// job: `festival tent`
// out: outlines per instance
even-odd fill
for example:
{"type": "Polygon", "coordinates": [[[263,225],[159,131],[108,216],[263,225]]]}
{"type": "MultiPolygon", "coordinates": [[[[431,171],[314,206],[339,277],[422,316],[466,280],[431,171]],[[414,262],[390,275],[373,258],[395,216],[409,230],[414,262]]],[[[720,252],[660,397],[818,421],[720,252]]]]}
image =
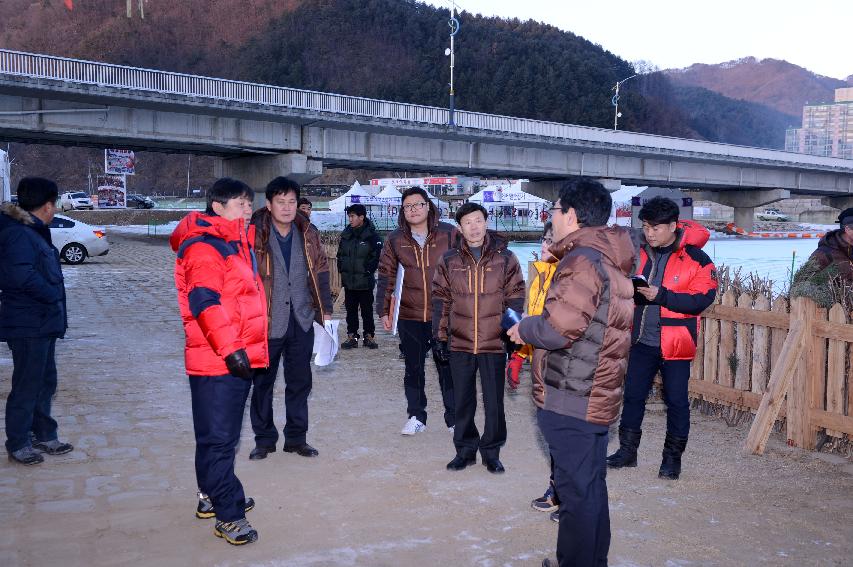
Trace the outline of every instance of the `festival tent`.
{"type": "Polygon", "coordinates": [[[395,200],[398,205],[401,200],[402,196],[401,192],[397,190],[394,186],[386,185],[379,193],[375,195],[375,198],[380,199],[388,199],[395,200]]]}
{"type": "Polygon", "coordinates": [[[348,191],[339,197],[329,202],[329,209],[333,212],[344,212],[345,208],[354,203],[361,202],[362,199],[370,199],[373,197],[364,189],[356,181],[348,191]]]}

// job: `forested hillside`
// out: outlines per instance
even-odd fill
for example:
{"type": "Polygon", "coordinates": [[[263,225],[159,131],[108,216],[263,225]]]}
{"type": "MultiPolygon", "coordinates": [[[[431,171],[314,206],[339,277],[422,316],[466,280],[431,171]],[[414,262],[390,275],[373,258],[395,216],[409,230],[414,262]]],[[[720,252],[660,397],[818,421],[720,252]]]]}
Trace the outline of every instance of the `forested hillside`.
{"type": "MultiPolygon", "coordinates": [[[[410,0],[265,0],[189,2],[147,0],[144,17],[126,18],[124,0],[75,0],[73,12],[65,9],[59,0],[3,0],[0,4],[0,47],[66,56],[422,104],[447,106],[449,72],[444,50],[448,43],[447,12],[410,0]]],[[[634,66],[584,38],[542,23],[475,16],[463,12],[456,47],[457,108],[607,128],[612,127],[613,111],[611,100],[613,83],[634,74],[634,66]]],[[[778,116],[757,105],[716,96],[707,91],[675,87],[664,73],[651,73],[625,83],[620,105],[620,129],[769,147],[782,147],[785,138],[778,116]]],[[[14,177],[34,173],[33,168],[50,166],[50,173],[66,185],[80,185],[87,173],[88,161],[100,162],[94,150],[12,146],[14,177]]],[[[186,185],[186,157],[142,153],[136,190],[186,185]]],[[[211,159],[197,158],[190,184],[197,185],[209,182],[211,159]]]]}

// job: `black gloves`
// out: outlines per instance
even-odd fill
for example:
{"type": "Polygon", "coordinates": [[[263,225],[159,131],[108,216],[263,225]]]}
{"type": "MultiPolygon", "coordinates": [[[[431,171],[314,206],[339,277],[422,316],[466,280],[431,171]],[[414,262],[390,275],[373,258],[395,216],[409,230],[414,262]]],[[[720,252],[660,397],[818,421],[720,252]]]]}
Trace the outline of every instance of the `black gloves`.
{"type": "Polygon", "coordinates": [[[447,341],[434,340],[433,345],[433,352],[435,356],[437,362],[440,362],[442,364],[449,364],[450,354],[448,343],[447,341]]]}
{"type": "Polygon", "coordinates": [[[253,373],[247,353],[244,349],[240,349],[225,357],[225,362],[230,374],[247,380],[252,379],[253,373]]]}

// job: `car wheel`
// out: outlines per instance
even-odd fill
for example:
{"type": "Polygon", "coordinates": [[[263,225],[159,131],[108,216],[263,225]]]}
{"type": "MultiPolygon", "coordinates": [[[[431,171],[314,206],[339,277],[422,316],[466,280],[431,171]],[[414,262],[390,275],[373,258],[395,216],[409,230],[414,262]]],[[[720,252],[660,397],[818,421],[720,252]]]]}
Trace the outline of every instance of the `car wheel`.
{"type": "Polygon", "coordinates": [[[80,264],[84,261],[88,254],[87,251],[83,245],[76,243],[69,243],[63,247],[60,253],[60,256],[62,260],[69,264],[80,264]]]}

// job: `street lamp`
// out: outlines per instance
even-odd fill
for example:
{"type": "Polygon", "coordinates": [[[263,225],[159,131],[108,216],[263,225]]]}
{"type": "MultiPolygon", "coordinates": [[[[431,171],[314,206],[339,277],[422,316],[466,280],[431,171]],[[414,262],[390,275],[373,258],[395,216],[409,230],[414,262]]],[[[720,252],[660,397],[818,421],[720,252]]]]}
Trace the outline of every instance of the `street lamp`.
{"type": "Polygon", "coordinates": [[[613,89],[616,92],[612,98],[612,104],[615,108],[614,123],[614,131],[618,130],[618,119],[621,115],[618,111],[619,92],[621,84],[635,77],[639,76],[639,74],[635,74],[631,76],[617,82],[616,83],[613,89]]]}
{"type": "Polygon", "coordinates": [[[454,66],[455,62],[454,39],[459,30],[460,24],[455,14],[455,2],[451,2],[451,16],[448,24],[450,28],[450,47],[445,49],[445,55],[450,57],[449,109],[449,120],[448,124],[455,127],[454,114],[454,66]]]}

